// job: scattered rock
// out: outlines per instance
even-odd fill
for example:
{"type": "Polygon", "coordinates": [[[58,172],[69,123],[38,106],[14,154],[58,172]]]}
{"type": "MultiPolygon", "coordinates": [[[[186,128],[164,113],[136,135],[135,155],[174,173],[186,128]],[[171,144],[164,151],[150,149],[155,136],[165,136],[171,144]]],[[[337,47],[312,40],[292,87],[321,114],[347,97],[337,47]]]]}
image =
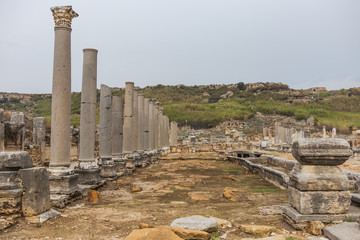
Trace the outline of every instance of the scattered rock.
{"type": "Polygon", "coordinates": [[[153,227],[149,225],[151,224],[143,223],[139,223],[139,228],[142,229],[147,228],[151,228],[153,227]]]}
{"type": "Polygon", "coordinates": [[[324,228],[324,235],[329,238],[333,240],[358,240],[360,235],[360,226],[358,223],[354,222],[345,222],[343,223],[330,226],[324,228]]]}
{"type": "Polygon", "coordinates": [[[201,201],[205,201],[210,199],[209,192],[190,192],[189,194],[192,200],[201,201]]]}
{"type": "Polygon", "coordinates": [[[174,233],[174,232],[169,229],[165,228],[146,228],[144,229],[136,229],[131,232],[125,239],[126,240],[158,240],[162,239],[171,240],[183,240],[183,238],[181,238],[174,233]]]}
{"type": "Polygon", "coordinates": [[[227,187],[224,190],[223,194],[222,192],[223,197],[231,201],[237,201],[237,197],[235,193],[237,192],[241,192],[242,190],[237,188],[227,187]]]}
{"type": "Polygon", "coordinates": [[[131,188],[130,191],[133,192],[139,192],[143,190],[142,188],[138,186],[135,186],[131,188]]]}
{"type": "Polygon", "coordinates": [[[313,235],[316,235],[317,236],[322,234],[322,231],[324,228],[325,227],[323,223],[319,221],[313,221],[309,222],[305,228],[305,230],[309,233],[313,235]]]}
{"type": "Polygon", "coordinates": [[[228,179],[238,182],[242,181],[241,180],[236,178],[232,176],[222,176],[223,179],[228,179]]]}
{"type": "Polygon", "coordinates": [[[173,221],[170,226],[172,227],[188,229],[192,230],[196,230],[208,232],[216,231],[218,226],[218,224],[216,220],[212,218],[200,217],[185,217],[183,218],[179,218],[173,221]]]}
{"type": "Polygon", "coordinates": [[[208,232],[202,231],[185,229],[183,228],[171,227],[171,229],[175,234],[184,239],[204,240],[208,240],[211,236],[208,232]]]}
{"type": "Polygon", "coordinates": [[[175,206],[182,206],[187,205],[187,202],[179,201],[172,201],[171,200],[170,205],[175,206]]]}
{"type": "Polygon", "coordinates": [[[95,190],[91,190],[89,191],[88,192],[88,198],[90,202],[94,203],[98,203],[99,199],[99,192],[95,190]]]}
{"type": "MultiPolygon", "coordinates": [[[[220,229],[231,228],[232,226],[231,222],[224,219],[222,219],[214,217],[210,217],[211,219],[215,219],[217,221],[218,229],[220,229]]],[[[193,217],[205,217],[201,215],[192,215],[194,216],[190,216],[193,217]]]]}
{"type": "Polygon", "coordinates": [[[257,225],[240,225],[240,230],[243,232],[255,235],[269,234],[272,232],[278,232],[277,228],[271,226],[257,225]]]}

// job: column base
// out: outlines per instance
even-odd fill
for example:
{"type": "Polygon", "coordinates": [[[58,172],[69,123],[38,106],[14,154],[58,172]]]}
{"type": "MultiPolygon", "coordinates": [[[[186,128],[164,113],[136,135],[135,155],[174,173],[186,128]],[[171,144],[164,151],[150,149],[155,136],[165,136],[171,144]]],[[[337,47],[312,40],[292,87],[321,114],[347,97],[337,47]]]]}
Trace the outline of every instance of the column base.
{"type": "Polygon", "coordinates": [[[114,164],[114,166],[117,176],[121,177],[120,176],[126,175],[127,171],[126,170],[126,163],[125,158],[115,157],[117,158],[113,158],[114,164]]]}
{"type": "Polygon", "coordinates": [[[360,208],[359,208],[355,206],[350,206],[350,208],[347,213],[343,214],[309,214],[307,215],[299,213],[296,209],[290,206],[284,206],[282,207],[283,211],[283,215],[284,219],[289,225],[298,230],[302,230],[306,227],[309,222],[314,221],[320,221],[324,223],[329,223],[337,221],[345,221],[348,219],[358,219],[360,216],[360,208]]]}
{"type": "Polygon", "coordinates": [[[78,182],[79,184],[92,185],[96,185],[101,182],[100,173],[101,169],[99,168],[95,168],[91,169],[75,169],[74,172],[79,175],[78,182]]]}

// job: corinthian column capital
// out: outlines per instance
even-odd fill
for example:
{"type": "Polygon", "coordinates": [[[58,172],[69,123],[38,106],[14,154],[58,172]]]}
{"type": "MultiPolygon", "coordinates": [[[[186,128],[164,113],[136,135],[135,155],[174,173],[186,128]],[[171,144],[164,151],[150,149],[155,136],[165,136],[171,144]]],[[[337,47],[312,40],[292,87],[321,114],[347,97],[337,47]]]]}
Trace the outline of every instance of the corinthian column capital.
{"type": "Polygon", "coordinates": [[[67,27],[71,28],[72,19],[77,17],[79,16],[72,8],[72,6],[56,6],[51,8],[52,13],[54,18],[55,26],[58,27],[67,27]]]}

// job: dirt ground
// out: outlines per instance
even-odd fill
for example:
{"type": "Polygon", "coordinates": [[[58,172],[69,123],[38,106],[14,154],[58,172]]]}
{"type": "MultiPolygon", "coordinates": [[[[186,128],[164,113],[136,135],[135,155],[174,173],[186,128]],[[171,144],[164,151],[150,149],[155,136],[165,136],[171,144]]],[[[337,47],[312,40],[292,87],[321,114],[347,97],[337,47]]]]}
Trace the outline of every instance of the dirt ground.
{"type": "Polygon", "coordinates": [[[96,204],[90,203],[86,197],[69,205],[64,209],[60,209],[61,216],[49,220],[42,224],[29,224],[22,219],[17,225],[8,229],[0,235],[0,239],[123,239],[134,229],[138,228],[139,223],[147,223],[153,225],[168,225],[177,218],[195,215],[211,216],[221,218],[230,221],[233,226],[214,234],[220,236],[227,232],[227,239],[236,240],[246,237],[256,237],[240,232],[239,224],[271,225],[283,232],[294,232],[292,228],[284,222],[282,217],[279,213],[279,206],[288,204],[287,192],[275,187],[261,178],[257,175],[249,173],[243,168],[233,163],[227,161],[213,160],[162,160],[155,164],[136,170],[133,175],[125,176],[115,181],[109,182],[99,190],[100,194],[100,201],[96,204]],[[226,187],[232,187],[233,201],[224,198],[222,194],[226,187]],[[131,193],[130,189],[136,186],[141,187],[143,191],[131,193]]]}

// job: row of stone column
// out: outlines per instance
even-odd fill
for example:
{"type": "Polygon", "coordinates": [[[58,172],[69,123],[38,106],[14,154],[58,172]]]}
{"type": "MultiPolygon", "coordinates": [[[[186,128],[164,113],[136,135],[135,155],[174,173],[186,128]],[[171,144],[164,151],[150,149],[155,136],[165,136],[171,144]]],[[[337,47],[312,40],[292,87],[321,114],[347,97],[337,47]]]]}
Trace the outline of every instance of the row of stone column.
{"type": "Polygon", "coordinates": [[[83,50],[83,70],[80,125],[80,142],[79,161],[75,168],[76,175],[70,167],[70,140],[71,90],[71,20],[79,15],[70,6],[51,8],[55,23],[55,40],[54,57],[51,128],[50,179],[50,187],[53,187],[54,193],[62,192],[67,193],[73,191],[76,186],[76,182],[90,184],[97,184],[100,180],[100,176],[107,178],[116,177],[120,169],[124,169],[126,156],[135,152],[142,152],[169,146],[169,118],[163,114],[163,109],[159,109],[159,103],[154,99],[144,98],[143,94],[139,93],[133,82],[127,82],[125,90],[125,103],[120,97],[112,96],[112,89],[105,85],[101,85],[100,100],[100,124],[98,128],[99,136],[99,161],[95,157],[96,125],[97,73],[97,50],[88,48],[83,50]],[[61,190],[56,186],[61,186],[61,190]]]}

